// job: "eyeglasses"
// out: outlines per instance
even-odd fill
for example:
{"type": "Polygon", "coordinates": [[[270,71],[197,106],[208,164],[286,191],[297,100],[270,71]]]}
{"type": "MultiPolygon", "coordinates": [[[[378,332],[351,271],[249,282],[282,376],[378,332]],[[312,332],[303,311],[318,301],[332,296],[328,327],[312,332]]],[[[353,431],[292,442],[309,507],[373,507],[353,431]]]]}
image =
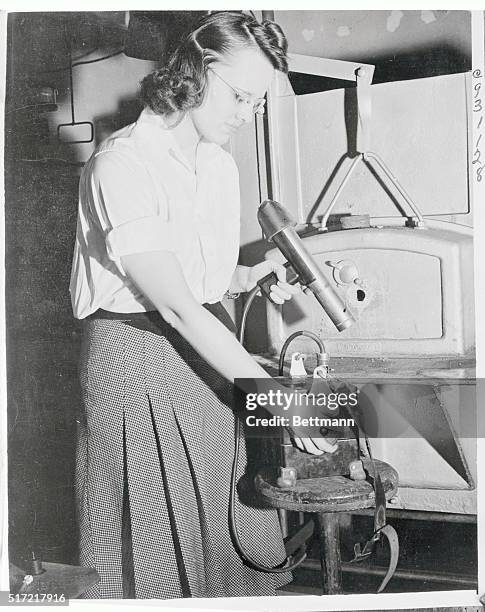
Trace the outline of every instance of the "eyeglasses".
{"type": "Polygon", "coordinates": [[[222,82],[234,92],[237,104],[245,104],[251,106],[253,114],[263,115],[265,111],[265,105],[266,101],[265,98],[252,99],[251,97],[237,89],[228,82],[213,68],[210,66],[207,68],[212,71],[222,82]]]}

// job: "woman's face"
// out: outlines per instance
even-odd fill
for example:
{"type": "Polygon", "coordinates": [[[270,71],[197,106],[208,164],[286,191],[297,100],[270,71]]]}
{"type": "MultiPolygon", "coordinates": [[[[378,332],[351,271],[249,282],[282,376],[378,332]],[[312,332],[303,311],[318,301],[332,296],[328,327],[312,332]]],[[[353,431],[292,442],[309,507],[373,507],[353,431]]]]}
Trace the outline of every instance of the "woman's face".
{"type": "Polygon", "coordinates": [[[274,69],[268,59],[257,49],[245,49],[225,57],[223,61],[217,61],[211,64],[207,71],[207,86],[205,98],[201,106],[192,110],[191,115],[194,125],[199,134],[204,140],[222,145],[227,142],[233,133],[244,124],[252,121],[254,114],[254,106],[261,102],[268,88],[274,73],[274,69]]]}

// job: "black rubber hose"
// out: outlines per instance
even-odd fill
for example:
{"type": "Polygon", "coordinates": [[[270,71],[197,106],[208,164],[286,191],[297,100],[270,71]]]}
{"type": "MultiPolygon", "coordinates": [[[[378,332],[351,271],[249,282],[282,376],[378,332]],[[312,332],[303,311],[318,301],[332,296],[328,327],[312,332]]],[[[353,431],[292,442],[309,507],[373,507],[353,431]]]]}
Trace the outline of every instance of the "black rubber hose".
{"type": "MultiPolygon", "coordinates": [[[[300,548],[294,562],[290,562],[290,557],[286,557],[281,564],[273,567],[260,564],[250,557],[244,549],[238,533],[236,517],[236,496],[237,468],[239,460],[240,448],[241,426],[240,419],[236,415],[235,424],[235,443],[233,464],[231,474],[229,505],[229,525],[232,538],[239,555],[247,565],[256,570],[266,573],[284,573],[292,570],[299,566],[306,558],[305,544],[300,548]]],[[[243,345],[246,320],[249,309],[259,289],[257,285],[249,294],[244,307],[239,334],[239,341],[243,345]]]]}
{"type": "Polygon", "coordinates": [[[281,564],[273,567],[260,564],[250,557],[244,549],[238,534],[236,519],[236,493],[237,468],[239,457],[241,424],[237,416],[236,418],[234,459],[232,468],[229,505],[229,522],[231,534],[236,548],[241,557],[247,565],[256,570],[266,573],[284,573],[292,570],[299,566],[305,560],[307,555],[304,545],[300,548],[294,562],[290,562],[291,557],[286,557],[281,564]]]}
{"type": "Polygon", "coordinates": [[[303,336],[308,337],[312,339],[318,344],[320,353],[326,353],[324,345],[322,341],[317,335],[312,332],[308,331],[297,331],[289,336],[283,345],[280,353],[279,364],[279,370],[278,372],[279,376],[283,376],[284,362],[286,354],[287,349],[289,345],[296,337],[303,336]]]}
{"type": "Polygon", "coordinates": [[[241,322],[238,339],[243,346],[244,342],[245,327],[248,313],[253,301],[257,294],[260,289],[257,284],[249,293],[245,303],[242,315],[241,322]]]}

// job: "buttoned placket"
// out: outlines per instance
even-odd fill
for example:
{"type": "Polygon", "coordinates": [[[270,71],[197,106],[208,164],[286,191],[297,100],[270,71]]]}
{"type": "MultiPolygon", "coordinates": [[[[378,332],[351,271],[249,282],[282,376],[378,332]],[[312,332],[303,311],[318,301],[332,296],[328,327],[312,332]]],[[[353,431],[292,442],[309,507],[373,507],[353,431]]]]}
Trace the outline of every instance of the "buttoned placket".
{"type": "Polygon", "coordinates": [[[214,299],[213,290],[209,285],[209,280],[212,276],[212,272],[217,268],[217,250],[214,243],[217,238],[214,234],[211,222],[212,203],[210,193],[210,169],[203,167],[210,162],[205,155],[209,150],[209,146],[203,143],[199,143],[196,156],[196,175],[195,216],[198,226],[198,233],[205,266],[205,276],[203,280],[204,296],[206,301],[214,299]]]}
{"type": "Polygon", "coordinates": [[[186,157],[173,138],[173,145],[171,149],[174,156],[185,168],[190,185],[192,200],[194,204],[193,215],[196,223],[201,255],[203,259],[205,272],[202,281],[204,301],[211,300],[218,296],[212,296],[213,291],[210,286],[211,270],[217,269],[217,250],[214,244],[215,239],[210,222],[210,197],[208,193],[208,179],[209,170],[203,167],[207,161],[204,157],[204,152],[209,146],[203,143],[198,143],[195,159],[195,171],[190,165],[186,157]]]}

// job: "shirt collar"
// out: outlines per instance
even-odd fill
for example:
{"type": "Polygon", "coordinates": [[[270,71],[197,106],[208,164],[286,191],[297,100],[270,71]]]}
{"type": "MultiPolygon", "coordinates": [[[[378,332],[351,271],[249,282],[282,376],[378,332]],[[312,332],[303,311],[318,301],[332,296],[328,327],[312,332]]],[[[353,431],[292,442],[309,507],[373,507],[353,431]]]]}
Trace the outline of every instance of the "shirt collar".
{"type": "MultiPolygon", "coordinates": [[[[185,156],[176,140],[172,129],[167,127],[163,116],[146,107],[141,113],[137,121],[137,125],[146,125],[151,127],[151,136],[156,138],[157,142],[164,148],[175,156],[179,162],[183,163],[183,165],[190,169],[190,167],[185,156]]],[[[221,147],[214,143],[200,141],[198,146],[199,154],[202,154],[205,160],[215,157],[220,151],[221,147]]]]}

